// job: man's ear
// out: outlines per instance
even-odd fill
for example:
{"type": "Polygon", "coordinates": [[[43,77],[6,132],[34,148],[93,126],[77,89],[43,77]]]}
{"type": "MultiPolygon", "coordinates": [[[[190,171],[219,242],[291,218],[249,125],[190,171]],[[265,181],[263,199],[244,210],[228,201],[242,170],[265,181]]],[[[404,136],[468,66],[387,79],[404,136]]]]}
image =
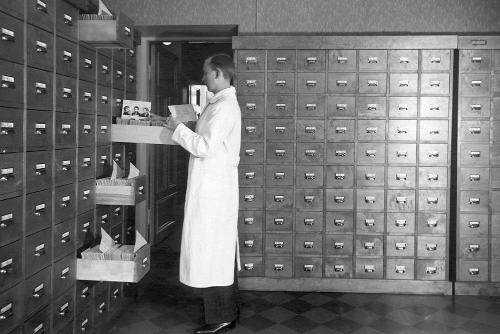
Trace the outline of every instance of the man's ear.
{"type": "Polygon", "coordinates": [[[216,75],[215,78],[219,79],[223,77],[223,73],[221,69],[217,68],[214,70],[216,71],[216,75]]]}

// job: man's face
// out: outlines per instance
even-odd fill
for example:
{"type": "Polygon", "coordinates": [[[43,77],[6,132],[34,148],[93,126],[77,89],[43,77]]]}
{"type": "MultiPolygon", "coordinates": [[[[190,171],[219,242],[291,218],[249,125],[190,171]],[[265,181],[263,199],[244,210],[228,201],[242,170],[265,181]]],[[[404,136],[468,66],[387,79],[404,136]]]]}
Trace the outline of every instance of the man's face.
{"type": "Polygon", "coordinates": [[[204,83],[207,87],[209,92],[214,92],[215,86],[216,75],[216,71],[211,69],[208,65],[206,60],[203,67],[203,74],[202,83],[204,83]]]}

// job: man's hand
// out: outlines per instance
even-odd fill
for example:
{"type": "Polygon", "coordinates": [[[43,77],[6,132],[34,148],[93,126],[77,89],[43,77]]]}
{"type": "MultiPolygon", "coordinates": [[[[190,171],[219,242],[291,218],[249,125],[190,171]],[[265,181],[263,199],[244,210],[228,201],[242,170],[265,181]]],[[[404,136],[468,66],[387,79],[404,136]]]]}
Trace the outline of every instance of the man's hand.
{"type": "Polygon", "coordinates": [[[173,131],[174,131],[179,124],[181,124],[175,117],[171,116],[169,117],[168,117],[164,123],[164,126],[173,131]]]}

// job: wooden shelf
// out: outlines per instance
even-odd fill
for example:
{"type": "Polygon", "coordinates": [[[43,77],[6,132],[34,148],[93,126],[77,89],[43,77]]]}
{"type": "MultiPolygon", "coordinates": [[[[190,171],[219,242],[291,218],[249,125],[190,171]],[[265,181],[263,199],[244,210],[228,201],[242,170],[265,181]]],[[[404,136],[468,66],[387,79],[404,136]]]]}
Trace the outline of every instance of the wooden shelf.
{"type": "Polygon", "coordinates": [[[111,141],[114,142],[141,143],[152,144],[177,145],[177,143],[172,140],[172,136],[173,132],[165,127],[153,126],[125,125],[112,124],[111,129],[111,141]]]}

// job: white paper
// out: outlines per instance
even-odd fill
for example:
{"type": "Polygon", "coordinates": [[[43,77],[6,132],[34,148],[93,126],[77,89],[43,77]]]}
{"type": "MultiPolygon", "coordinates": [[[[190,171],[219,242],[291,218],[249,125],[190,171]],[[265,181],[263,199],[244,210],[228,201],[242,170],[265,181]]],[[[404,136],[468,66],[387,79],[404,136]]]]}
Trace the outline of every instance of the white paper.
{"type": "Polygon", "coordinates": [[[186,104],[182,105],[172,105],[168,106],[170,112],[173,117],[180,122],[185,123],[183,122],[197,121],[196,114],[196,113],[192,104],[186,104]]]}
{"type": "Polygon", "coordinates": [[[136,230],[136,240],[134,248],[134,253],[135,253],[141,248],[145,245],[147,244],[147,242],[144,238],[140,233],[140,232],[136,230]]]}
{"type": "Polygon", "coordinates": [[[134,178],[140,175],[140,171],[131,163],[130,164],[130,169],[129,174],[127,178],[130,179],[134,178]]]}
{"type": "Polygon", "coordinates": [[[108,233],[102,228],[101,229],[101,242],[99,246],[99,250],[104,253],[108,252],[115,244],[114,241],[108,233]]]}
{"type": "Polygon", "coordinates": [[[99,9],[98,14],[101,15],[108,15],[112,16],[112,14],[105,4],[101,1],[103,0],[99,0],[99,9]]]}
{"type": "Polygon", "coordinates": [[[123,170],[119,167],[115,161],[113,161],[113,168],[112,172],[111,177],[112,180],[117,179],[119,179],[123,177],[123,170]]]}

